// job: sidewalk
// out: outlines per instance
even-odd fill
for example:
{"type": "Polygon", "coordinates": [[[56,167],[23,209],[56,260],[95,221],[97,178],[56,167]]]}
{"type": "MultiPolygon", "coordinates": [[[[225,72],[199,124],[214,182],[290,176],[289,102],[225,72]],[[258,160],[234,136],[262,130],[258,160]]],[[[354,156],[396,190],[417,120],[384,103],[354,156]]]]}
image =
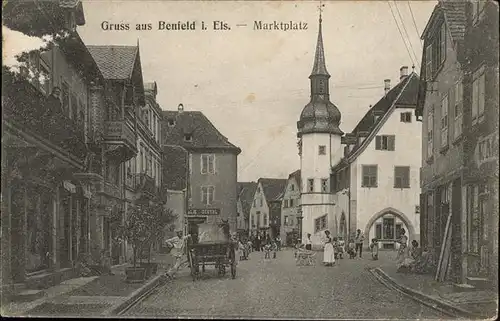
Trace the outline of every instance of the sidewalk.
{"type": "Polygon", "coordinates": [[[85,278],[81,277],[68,280],[56,286],[44,290],[46,296],[31,302],[13,302],[8,304],[2,308],[2,314],[12,316],[89,316],[110,315],[131,303],[138,297],[143,295],[158,284],[166,268],[171,264],[172,260],[170,256],[166,254],[157,254],[152,258],[151,262],[159,263],[157,274],[142,283],[129,283],[125,282],[125,269],[132,265],[128,263],[113,267],[112,268],[113,275],[105,275],[85,278]]]}
{"type": "Polygon", "coordinates": [[[481,290],[465,288],[461,288],[456,285],[449,282],[438,282],[434,280],[434,275],[407,273],[398,273],[397,270],[394,260],[395,257],[393,253],[387,253],[384,261],[379,268],[371,271],[380,279],[396,289],[412,297],[417,300],[422,300],[438,306],[453,313],[480,318],[495,318],[497,313],[498,292],[481,290]],[[389,264],[389,262],[394,262],[393,264],[389,264]],[[374,271],[379,269],[381,271],[374,271]]]}

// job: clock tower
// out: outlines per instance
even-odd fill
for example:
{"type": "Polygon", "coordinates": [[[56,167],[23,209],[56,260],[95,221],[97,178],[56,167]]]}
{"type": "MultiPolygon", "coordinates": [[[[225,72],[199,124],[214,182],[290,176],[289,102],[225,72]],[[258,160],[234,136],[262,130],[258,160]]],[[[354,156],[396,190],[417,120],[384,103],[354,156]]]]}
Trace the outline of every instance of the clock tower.
{"type": "Polygon", "coordinates": [[[330,100],[329,80],[330,76],[326,67],[322,35],[322,16],[320,11],[318,35],[313,67],[310,77],[310,101],[303,109],[297,124],[299,144],[299,151],[301,162],[301,182],[302,240],[309,232],[313,245],[321,245],[321,238],[325,230],[329,230],[335,235],[333,229],[336,225],[334,212],[335,204],[334,194],[330,191],[330,174],[332,166],[339,162],[342,154],[341,147],[341,137],[343,133],[339,128],[341,117],[340,111],[330,100]]]}

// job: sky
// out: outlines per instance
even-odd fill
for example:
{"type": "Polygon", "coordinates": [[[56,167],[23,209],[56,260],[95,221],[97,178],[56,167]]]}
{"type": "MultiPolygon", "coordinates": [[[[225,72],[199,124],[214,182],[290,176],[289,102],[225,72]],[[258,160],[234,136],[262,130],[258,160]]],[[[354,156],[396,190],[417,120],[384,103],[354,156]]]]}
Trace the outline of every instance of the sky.
{"type": "MultiPolygon", "coordinates": [[[[186,111],[202,111],[223,135],[243,150],[238,158],[238,181],[255,181],[261,177],[285,178],[299,167],[296,123],[303,108],[309,101],[309,76],[312,69],[318,29],[319,1],[282,2],[274,1],[236,2],[230,1],[184,1],[88,0],[83,2],[86,24],[77,29],[87,45],[135,45],[139,42],[144,82],[156,81],[158,86],[158,102],[163,110],[176,110],[179,103],[183,104],[186,111]],[[253,30],[255,20],[266,22],[306,22],[308,30],[280,31],[253,30]],[[196,21],[198,29],[194,31],[176,31],[158,30],[158,22],[196,21]],[[130,23],[130,30],[102,30],[103,21],[115,24],[130,23]],[[212,30],[212,21],[225,21],[231,30],[212,30]],[[152,23],[152,30],[135,31],[136,23],[152,23]],[[201,20],[208,26],[208,30],[200,30],[201,20]]],[[[323,37],[327,68],[330,74],[330,99],[339,109],[342,115],[341,130],[350,132],[370,107],[384,95],[384,79],[390,79],[393,87],[399,80],[399,68],[405,65],[419,73],[422,48],[420,37],[437,1],[323,1],[323,37]]]]}

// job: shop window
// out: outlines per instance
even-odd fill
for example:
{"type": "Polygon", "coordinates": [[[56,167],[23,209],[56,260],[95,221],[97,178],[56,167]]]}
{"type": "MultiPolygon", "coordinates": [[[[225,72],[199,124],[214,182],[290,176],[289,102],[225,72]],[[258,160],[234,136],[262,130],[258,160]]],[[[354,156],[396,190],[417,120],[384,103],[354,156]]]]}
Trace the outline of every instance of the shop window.
{"type": "Polygon", "coordinates": [[[390,240],[394,239],[394,234],[395,222],[394,218],[383,218],[383,238],[386,239],[390,239],[390,240]]]}

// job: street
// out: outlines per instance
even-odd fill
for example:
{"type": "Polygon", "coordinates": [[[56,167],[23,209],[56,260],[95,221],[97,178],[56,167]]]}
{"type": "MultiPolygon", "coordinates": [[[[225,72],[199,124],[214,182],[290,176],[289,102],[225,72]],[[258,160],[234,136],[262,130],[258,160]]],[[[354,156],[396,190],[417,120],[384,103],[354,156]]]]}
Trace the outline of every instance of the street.
{"type": "Polygon", "coordinates": [[[264,252],[252,252],[250,260],[239,262],[236,280],[227,275],[219,279],[212,267],[207,268],[205,275],[201,280],[193,282],[186,267],[173,282],[169,282],[157,289],[143,301],[136,305],[125,314],[129,316],[196,317],[210,317],[281,318],[285,319],[306,318],[354,318],[358,319],[375,318],[442,319],[446,316],[387,288],[376,280],[366,269],[395,263],[391,260],[395,253],[381,253],[381,261],[371,261],[368,252],[363,259],[350,259],[346,258],[337,261],[337,266],[325,267],[321,265],[322,252],[316,253],[317,266],[296,266],[292,250],[279,251],[277,259],[264,259],[264,252]]]}

